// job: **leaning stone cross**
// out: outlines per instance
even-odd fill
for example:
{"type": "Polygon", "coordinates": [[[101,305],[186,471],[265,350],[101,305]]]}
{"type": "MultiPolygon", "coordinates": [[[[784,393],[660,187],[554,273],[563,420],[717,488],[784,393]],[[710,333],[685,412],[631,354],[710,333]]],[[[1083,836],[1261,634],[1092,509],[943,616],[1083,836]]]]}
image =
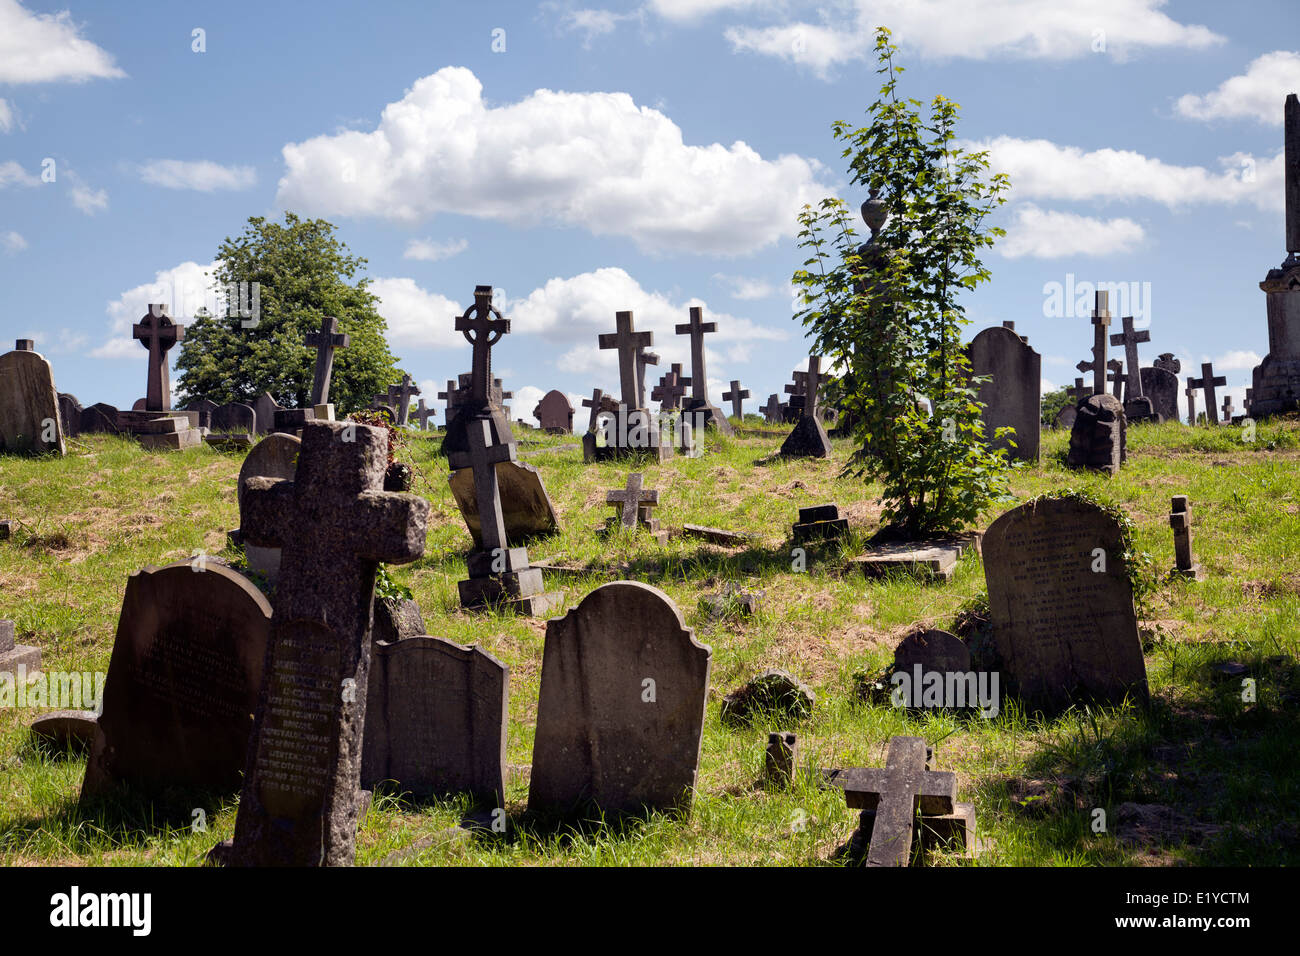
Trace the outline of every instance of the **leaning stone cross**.
{"type": "Polygon", "coordinates": [[[241,507],[243,536],[252,544],[283,549],[272,623],[271,643],[255,718],[233,840],[218,858],[233,865],[349,865],[353,861],[358,810],[360,763],[371,639],[373,592],[378,562],[408,563],[423,555],[430,503],[415,495],[382,491],[388,452],[387,430],[353,423],[310,421],[305,424],[295,478],[290,482],[255,476],[245,480],[241,507]]]}
{"type": "Polygon", "coordinates": [[[402,382],[397,385],[390,385],[387,393],[388,403],[393,406],[397,414],[397,420],[396,424],[404,426],[408,423],[410,407],[412,397],[421,394],[420,390],[412,381],[409,374],[404,374],[402,382]]]}
{"type": "Polygon", "coordinates": [[[177,342],[183,340],[185,327],[174,323],[166,314],[166,304],[150,304],[148,313],[132,327],[133,338],[141,341],[143,346],[148,349],[149,358],[145,408],[149,411],[167,411],[171,406],[169,367],[167,353],[177,342]]]}
{"type": "Polygon", "coordinates": [[[607,492],[607,504],[621,505],[621,524],[626,528],[632,529],[637,527],[638,515],[641,505],[658,505],[658,490],[643,489],[643,474],[634,472],[628,476],[626,488],[622,490],[614,490],[607,492]]]}
{"type": "Polygon", "coordinates": [[[656,353],[650,352],[643,348],[638,348],[636,355],[637,377],[637,408],[646,408],[646,390],[645,386],[646,378],[646,370],[649,365],[659,366],[660,356],[656,353]]]}
{"type": "Polygon", "coordinates": [[[332,369],[335,349],[348,347],[350,343],[350,335],[338,333],[338,319],[326,316],[321,319],[320,331],[308,333],[305,337],[304,344],[317,349],[317,355],[311,395],[312,406],[327,404],[332,374],[332,369]]]}
{"type": "Polygon", "coordinates": [[[1138,331],[1134,329],[1134,317],[1125,315],[1122,319],[1122,332],[1110,335],[1110,345],[1123,345],[1125,352],[1125,361],[1129,371],[1125,384],[1124,398],[1127,402],[1143,396],[1137,345],[1150,341],[1150,332],[1146,330],[1138,331]]]}
{"type": "Polygon", "coordinates": [[[638,402],[640,397],[637,375],[637,359],[638,351],[653,345],[653,332],[634,332],[633,312],[629,311],[616,312],[616,333],[603,333],[599,335],[599,348],[604,349],[617,349],[620,373],[622,403],[631,407],[641,408],[638,402]]]}
{"type": "Polygon", "coordinates": [[[508,542],[502,508],[496,468],[497,463],[516,459],[514,442],[491,444],[490,422],[486,420],[472,422],[467,432],[469,443],[469,454],[457,460],[456,467],[472,467],[481,529],[482,551],[491,554],[507,552],[508,542]]]}
{"type": "Polygon", "coordinates": [[[722,395],[723,400],[732,402],[733,409],[733,415],[737,418],[743,421],[743,399],[750,397],[750,392],[746,389],[741,391],[739,380],[732,380],[730,384],[730,391],[722,395]]]}
{"type": "Polygon", "coordinates": [[[690,335],[692,363],[692,399],[707,402],[707,378],[703,335],[716,332],[716,322],[702,322],[702,307],[689,307],[689,322],[675,325],[676,335],[690,335]]]}
{"type": "Polygon", "coordinates": [[[583,407],[590,408],[589,425],[588,431],[593,433],[596,431],[598,423],[598,417],[601,411],[603,402],[603,391],[597,388],[593,390],[592,398],[588,399],[583,399],[581,403],[583,407]]]}
{"type": "Polygon", "coordinates": [[[1216,386],[1226,386],[1226,377],[1222,376],[1214,377],[1212,363],[1202,363],[1202,376],[1198,378],[1188,378],[1188,389],[1203,389],[1206,401],[1206,413],[1209,420],[1212,424],[1218,424],[1218,408],[1216,404],[1216,386]]]}
{"type": "Polygon", "coordinates": [[[957,791],[957,779],[955,773],[927,771],[928,751],[925,739],[918,737],[894,737],[890,743],[885,768],[857,768],[832,772],[831,782],[845,791],[847,805],[851,808],[876,811],[866,866],[907,866],[910,859],[915,820],[918,810],[924,814],[953,814],[957,791]]]}

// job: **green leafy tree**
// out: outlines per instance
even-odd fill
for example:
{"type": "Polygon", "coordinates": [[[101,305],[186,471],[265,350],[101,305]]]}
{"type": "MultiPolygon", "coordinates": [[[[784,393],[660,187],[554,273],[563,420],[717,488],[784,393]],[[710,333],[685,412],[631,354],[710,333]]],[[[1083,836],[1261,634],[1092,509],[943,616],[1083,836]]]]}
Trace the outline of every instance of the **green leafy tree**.
{"type": "Polygon", "coordinates": [[[378,300],[368,289],[369,279],[357,276],[367,260],[351,255],[329,222],[320,219],[306,220],[287,212],[283,224],[252,216],[242,235],[221,243],[214,278],[219,289],[226,290],[229,283],[249,283],[226,304],[225,315],[196,314],[186,331],[177,362],[179,388],[191,399],[209,399],[220,404],[233,401],[249,403],[267,391],[284,407],[305,407],[309,404],[317,351],[304,345],[306,333],[317,331],[324,315],[338,318],[340,332],[350,335],[349,347],[335,351],[330,397],[342,413],[362,408],[402,375],[385,341],[386,322],[377,309],[378,300]],[[256,315],[240,316],[239,306],[253,304],[252,283],[257,283],[259,306],[256,315]]]}
{"type": "Polygon", "coordinates": [[[1004,451],[989,449],[987,439],[1011,433],[1009,429],[985,437],[976,396],[977,385],[960,339],[967,320],[956,297],[990,278],[979,256],[1004,230],[982,226],[986,216],[1002,203],[1009,181],[1001,174],[986,179],[987,154],[965,152],[954,143],[957,104],[936,95],[925,120],[918,100],[899,98],[897,87],[899,73],[887,28],[877,30],[878,70],[884,81],[864,128],[837,121],[832,126],[834,137],[843,143],[852,183],[870,189],[862,214],[875,233],[871,241],[857,247],[845,202],[831,197],[801,211],[799,245],[810,253],[792,281],[803,290],[804,309],[795,315],[810,331],[815,349],[839,378],[836,398],[861,445],[845,471],[882,484],[883,522],[898,536],[910,538],[959,530],[1005,493],[1008,463],[1004,451]]]}

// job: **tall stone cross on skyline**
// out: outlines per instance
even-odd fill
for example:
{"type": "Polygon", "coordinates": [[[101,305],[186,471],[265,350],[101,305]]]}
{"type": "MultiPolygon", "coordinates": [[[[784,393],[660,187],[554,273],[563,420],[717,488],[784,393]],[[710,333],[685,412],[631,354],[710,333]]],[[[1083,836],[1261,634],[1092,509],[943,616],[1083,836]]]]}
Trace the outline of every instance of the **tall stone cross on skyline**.
{"type": "Polygon", "coordinates": [[[716,332],[716,322],[703,322],[702,317],[702,307],[689,307],[689,322],[675,325],[676,335],[690,335],[692,368],[692,399],[707,403],[708,398],[707,387],[707,376],[703,335],[716,332]]]}
{"type": "Polygon", "coordinates": [[[1094,342],[1091,362],[1079,362],[1075,367],[1082,372],[1093,371],[1093,394],[1104,394],[1106,390],[1105,386],[1107,379],[1108,330],[1111,320],[1109,309],[1109,291],[1096,291],[1095,296],[1095,304],[1091,320],[1094,327],[1094,342]]]}
{"type": "Polygon", "coordinates": [[[503,318],[500,312],[492,306],[492,285],[476,285],[474,294],[475,302],[463,315],[456,318],[454,326],[472,346],[472,365],[470,389],[470,402],[477,406],[487,406],[490,400],[489,390],[492,384],[491,367],[491,347],[510,331],[510,320],[503,318]]]}
{"type": "Polygon", "coordinates": [[[310,402],[314,406],[327,404],[332,374],[334,351],[339,348],[347,348],[350,344],[350,335],[338,333],[338,321],[336,317],[326,316],[321,319],[319,331],[309,333],[305,336],[304,343],[309,348],[316,348],[317,354],[310,402]]]}
{"type": "Polygon", "coordinates": [[[1223,386],[1227,384],[1224,376],[1214,376],[1212,363],[1202,363],[1202,375],[1199,379],[1189,377],[1187,382],[1189,389],[1203,389],[1206,403],[1206,414],[1209,421],[1216,426],[1219,422],[1219,409],[1216,403],[1216,386],[1223,386]]]}
{"type": "Polygon", "coordinates": [[[817,418],[818,407],[818,395],[820,387],[820,356],[809,356],[808,362],[805,387],[806,389],[803,414],[812,418],[817,418]]]}
{"type": "Polygon", "coordinates": [[[618,349],[622,403],[629,409],[643,407],[638,404],[640,398],[637,374],[638,351],[653,346],[653,332],[635,332],[632,311],[618,311],[616,315],[616,332],[599,334],[599,348],[604,349],[618,349]]]}
{"type": "Polygon", "coordinates": [[[732,380],[730,384],[730,391],[724,393],[722,397],[724,401],[731,401],[733,408],[733,415],[743,422],[743,399],[750,397],[750,391],[747,389],[741,390],[739,380],[732,380]]]}
{"type": "Polygon", "coordinates": [[[169,365],[167,353],[176,343],[183,340],[185,327],[175,323],[166,314],[167,306],[163,304],[150,304],[148,313],[132,327],[133,338],[140,341],[149,353],[145,409],[149,411],[170,411],[171,403],[169,365]]]}
{"type": "Polygon", "coordinates": [[[271,642],[255,717],[233,840],[215,855],[221,862],[249,866],[349,865],[353,862],[359,801],[360,760],[371,640],[373,593],[378,563],[411,563],[424,553],[430,502],[416,495],[383,491],[389,443],[386,429],[352,423],[308,421],[304,428],[295,479],[246,478],[241,506],[243,535],[257,546],[282,548],[281,569],[274,603],[271,642]]]}
{"type": "Polygon", "coordinates": [[[1122,318],[1122,332],[1110,334],[1110,344],[1125,347],[1125,361],[1128,371],[1125,382],[1124,400],[1128,401],[1143,396],[1137,345],[1150,341],[1150,332],[1146,330],[1134,330],[1134,316],[1126,316],[1122,318]]]}

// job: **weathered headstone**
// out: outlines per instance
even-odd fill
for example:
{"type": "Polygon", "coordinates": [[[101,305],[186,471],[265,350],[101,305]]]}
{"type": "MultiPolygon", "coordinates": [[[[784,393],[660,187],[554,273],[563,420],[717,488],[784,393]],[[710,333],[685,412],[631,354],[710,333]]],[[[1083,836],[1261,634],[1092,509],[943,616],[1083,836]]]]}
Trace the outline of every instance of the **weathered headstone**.
{"type": "Polygon", "coordinates": [[[1172,422],[1180,420],[1178,397],[1180,383],[1177,374],[1166,368],[1156,365],[1151,367],[1144,367],[1139,370],[1144,397],[1150,400],[1153,412],[1161,421],[1172,422]]]}
{"type": "Polygon", "coordinates": [[[608,814],[639,814],[649,810],[688,812],[696,780],[711,662],[711,649],[697,642],[674,603],[660,590],[634,581],[619,581],[595,589],[574,609],[547,624],[528,804],[531,811],[561,815],[580,813],[593,805],[608,814]]]}
{"type": "Polygon", "coordinates": [[[895,672],[902,672],[912,677],[916,667],[920,667],[922,672],[955,673],[968,673],[971,669],[971,654],[969,648],[956,636],[946,631],[935,629],[928,629],[910,634],[904,638],[895,649],[894,664],[895,672]]]}
{"type": "Polygon", "coordinates": [[[252,406],[240,403],[228,403],[211,410],[209,418],[210,440],[217,441],[223,440],[230,441],[238,439],[244,443],[251,444],[256,430],[256,413],[252,406]]]}
{"type": "Polygon", "coordinates": [[[81,420],[81,433],[95,433],[118,434],[120,430],[119,419],[120,411],[115,407],[101,402],[84,409],[81,420]]]}
{"type": "Polygon", "coordinates": [[[146,396],[144,410],[151,411],[165,411],[171,409],[171,401],[168,351],[184,338],[185,327],[174,323],[166,313],[167,307],[163,304],[150,304],[148,313],[132,327],[133,338],[140,341],[149,353],[146,396]]]}
{"type": "Polygon", "coordinates": [[[478,646],[465,647],[440,638],[419,636],[373,646],[362,757],[361,786],[368,790],[383,781],[394,781],[401,789],[420,797],[469,793],[478,803],[495,808],[503,806],[510,669],[478,646]]]}
{"type": "Polygon", "coordinates": [[[1194,559],[1192,547],[1191,520],[1188,495],[1172,496],[1169,522],[1174,534],[1175,552],[1176,559],[1174,573],[1193,580],[1201,580],[1205,577],[1202,568],[1194,559]]]}
{"type": "Polygon", "coordinates": [[[374,579],[379,561],[397,564],[413,561],[424,552],[429,503],[416,495],[383,492],[389,437],[384,429],[349,423],[308,422],[294,481],[249,478],[244,486],[244,536],[257,545],[282,547],[283,557],[264,677],[258,702],[233,841],[218,850],[217,859],[232,865],[349,865],[353,860],[360,791],[358,786],[367,683],[374,579]]]}
{"type": "Polygon", "coordinates": [[[991,448],[1007,448],[1009,458],[1037,462],[1040,452],[1041,426],[1041,356],[1010,328],[992,327],[983,330],[974,337],[969,348],[972,376],[989,376],[978,388],[976,401],[984,406],[981,413],[985,437],[991,448]],[[1015,430],[1010,443],[1005,439],[993,439],[997,428],[1010,426],[1015,430]]]}
{"type": "Polygon", "coordinates": [[[239,788],[262,677],[270,629],[271,608],[265,597],[244,576],[203,558],[135,572],[128,580],[103,695],[102,711],[82,790],[83,801],[126,783],[155,794],[173,785],[234,792],[239,788]]]}
{"type": "Polygon", "coordinates": [[[689,307],[689,322],[675,325],[676,334],[690,336],[692,363],[692,397],[683,403],[683,409],[692,413],[702,426],[715,428],[724,435],[730,435],[732,430],[724,414],[709,402],[705,353],[703,335],[716,332],[716,323],[702,321],[702,307],[689,307]]]}
{"type": "Polygon", "coordinates": [[[534,409],[533,414],[542,429],[550,433],[563,434],[571,434],[573,429],[574,409],[564,393],[553,389],[545,394],[534,409]]]}
{"type": "Polygon", "coordinates": [[[1123,534],[1120,523],[1103,509],[1076,498],[1038,500],[1010,510],[995,521],[984,536],[982,548],[994,639],[1003,664],[1003,683],[1035,709],[1056,712],[1076,700],[1092,700],[1105,704],[1119,704],[1127,695],[1143,706],[1149,697],[1132,589],[1124,559],[1123,534]]]}
{"type": "MultiPolygon", "coordinates": [[[[512,541],[523,542],[531,538],[559,533],[558,515],[542,481],[540,473],[536,466],[512,459],[496,463],[496,475],[499,488],[500,502],[507,538],[512,541]]],[[[462,468],[449,474],[449,484],[457,505],[476,546],[481,545],[481,526],[473,472],[471,468],[462,468]]]]}
{"type": "Polygon", "coordinates": [[[401,383],[389,386],[387,396],[388,402],[396,411],[397,415],[396,424],[404,427],[408,424],[412,397],[420,395],[420,389],[413,383],[409,374],[404,374],[401,383]]]}
{"type": "Polygon", "coordinates": [[[275,414],[281,408],[269,392],[263,392],[253,403],[255,414],[257,433],[264,435],[271,434],[275,429],[275,414]]]}
{"type": "Polygon", "coordinates": [[[332,374],[334,351],[339,348],[347,348],[350,344],[350,335],[338,333],[338,320],[330,316],[323,316],[318,331],[309,333],[305,336],[304,343],[308,348],[316,348],[317,354],[311,396],[312,407],[329,403],[329,392],[332,374]]]}
{"type": "Polygon", "coordinates": [[[779,397],[776,393],[772,393],[769,398],[766,404],[761,410],[766,420],[766,424],[777,424],[783,422],[784,407],[780,401],[779,397]]]}
{"type": "Polygon", "coordinates": [[[764,770],[764,781],[770,785],[779,786],[787,786],[792,782],[798,762],[798,741],[796,733],[785,731],[769,732],[768,743],[765,751],[764,770]]]}
{"type": "Polygon", "coordinates": [[[739,421],[743,423],[744,416],[743,409],[743,400],[751,396],[748,389],[741,390],[739,380],[731,380],[729,391],[723,394],[723,400],[732,402],[732,415],[739,421]]]}
{"type": "Polygon", "coordinates": [[[1269,352],[1252,373],[1252,400],[1246,410],[1248,415],[1256,418],[1300,408],[1300,100],[1294,92],[1287,95],[1284,105],[1284,155],[1285,230],[1287,257],[1277,268],[1270,269],[1258,287],[1266,294],[1269,352]]]}
{"type": "Polygon", "coordinates": [[[219,408],[218,404],[208,399],[201,399],[188,402],[184,410],[198,413],[198,428],[211,429],[211,414],[219,408]]]}
{"type": "Polygon", "coordinates": [[[792,526],[793,541],[798,544],[838,538],[848,534],[848,518],[840,518],[837,504],[832,503],[809,507],[799,508],[799,520],[792,526]]]}
{"type": "MultiPolygon", "coordinates": [[[[237,481],[237,499],[240,505],[241,526],[244,520],[243,505],[245,481],[253,476],[279,480],[292,480],[296,473],[297,463],[301,448],[301,439],[293,435],[273,432],[257,443],[244,459],[237,481]]],[[[249,569],[264,576],[273,585],[279,578],[281,551],[280,547],[261,547],[245,540],[241,532],[236,532],[234,536],[243,547],[249,569]]]]}
{"type": "Polygon", "coordinates": [[[64,434],[60,422],[60,406],[50,363],[41,355],[31,349],[29,340],[20,340],[18,344],[29,346],[0,355],[0,451],[25,454],[65,454],[64,434]]]}
{"type": "Polygon", "coordinates": [[[1055,420],[1055,427],[1059,429],[1071,429],[1077,417],[1077,410],[1076,406],[1067,404],[1060,409],[1057,414],[1055,420]]]}
{"type": "Polygon", "coordinates": [[[60,425],[65,438],[77,437],[81,432],[81,423],[85,410],[75,396],[67,393],[57,393],[59,411],[60,425]]]}
{"type": "Polygon", "coordinates": [[[1077,406],[1077,415],[1072,427],[1067,462],[1070,467],[1097,469],[1116,475],[1126,458],[1127,423],[1123,407],[1119,400],[1108,394],[1101,393],[1089,397],[1077,406]]]}
{"type": "Polygon", "coordinates": [[[810,356],[808,360],[807,383],[803,407],[794,428],[782,444],[780,454],[786,457],[806,457],[825,458],[830,456],[832,448],[829,438],[820,420],[818,407],[820,380],[820,356],[810,356]]]}

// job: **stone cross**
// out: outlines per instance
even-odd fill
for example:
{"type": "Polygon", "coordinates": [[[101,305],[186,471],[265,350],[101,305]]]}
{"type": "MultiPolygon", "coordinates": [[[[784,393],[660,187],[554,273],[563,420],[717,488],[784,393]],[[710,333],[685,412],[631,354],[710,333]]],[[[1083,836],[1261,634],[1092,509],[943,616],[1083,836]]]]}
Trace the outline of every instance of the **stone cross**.
{"type": "Polygon", "coordinates": [[[607,504],[621,505],[621,523],[625,528],[636,529],[640,506],[645,505],[658,505],[658,490],[643,489],[643,474],[633,473],[628,476],[626,488],[622,490],[614,490],[607,492],[607,504]]]}
{"type": "Polygon", "coordinates": [[[255,718],[233,842],[219,857],[225,863],[249,866],[351,865],[354,856],[359,797],[360,760],[371,637],[373,592],[378,562],[409,563],[423,555],[430,504],[418,495],[382,491],[388,452],[387,430],[353,423],[310,421],[305,424],[295,478],[290,482],[255,476],[245,480],[241,511],[242,536],[255,546],[282,548],[281,568],[274,608],[271,643],[255,718]]]}
{"type": "Polygon", "coordinates": [[[1216,386],[1226,385],[1226,377],[1222,376],[1214,377],[1212,363],[1202,363],[1202,376],[1198,378],[1188,378],[1188,387],[1192,389],[1203,389],[1205,394],[1207,417],[1212,424],[1218,424],[1218,409],[1216,403],[1216,386]]]}
{"type": "Polygon", "coordinates": [[[622,402],[626,405],[637,408],[643,407],[638,403],[641,396],[638,384],[637,369],[638,352],[653,345],[653,332],[634,332],[633,312],[629,311],[618,311],[616,315],[616,333],[603,333],[599,335],[599,348],[604,349],[617,349],[620,371],[622,402]]]}
{"type": "Polygon", "coordinates": [[[1223,424],[1231,424],[1232,416],[1234,409],[1229,395],[1225,395],[1222,405],[1223,424]]]}
{"type": "Polygon", "coordinates": [[[304,342],[305,346],[317,348],[317,355],[311,395],[311,406],[327,404],[335,349],[348,347],[350,343],[350,335],[338,333],[338,321],[335,317],[324,316],[321,321],[319,331],[306,334],[304,342]]]}
{"type": "Polygon", "coordinates": [[[1105,394],[1106,370],[1108,343],[1107,332],[1111,318],[1108,307],[1109,303],[1109,291],[1096,291],[1095,296],[1095,305],[1092,317],[1092,323],[1094,327],[1094,336],[1093,357],[1091,362],[1081,362],[1076,366],[1080,372],[1093,371],[1093,394],[1105,394]]]}
{"type": "Polygon", "coordinates": [[[1196,397],[1197,389],[1191,385],[1193,379],[1188,377],[1188,386],[1183,390],[1187,399],[1188,409],[1188,424],[1193,426],[1197,424],[1196,397]]]}
{"type": "Polygon", "coordinates": [[[1110,335],[1110,345],[1120,345],[1124,347],[1127,367],[1129,371],[1125,385],[1124,399],[1127,401],[1144,396],[1139,369],[1138,344],[1150,341],[1150,332],[1146,330],[1138,331],[1134,329],[1134,319],[1131,315],[1122,318],[1122,332],[1110,335]]]}
{"type": "Polygon", "coordinates": [[[637,408],[646,408],[646,393],[645,382],[646,370],[649,365],[659,366],[660,356],[656,353],[647,351],[643,348],[639,348],[636,354],[637,376],[638,389],[637,394],[637,408]]]}
{"type": "Polygon", "coordinates": [[[782,409],[779,397],[776,393],[772,393],[769,397],[767,404],[760,410],[765,417],[768,424],[773,424],[779,422],[782,416],[782,409]]]}
{"type": "Polygon", "coordinates": [[[460,467],[470,466],[473,471],[476,497],[480,519],[482,551],[490,554],[508,550],[508,542],[501,502],[496,466],[499,462],[516,460],[514,442],[492,444],[491,422],[484,419],[471,422],[467,432],[469,443],[468,461],[457,461],[460,467]]]}
{"type": "Polygon", "coordinates": [[[680,400],[685,393],[686,387],[692,384],[691,377],[681,375],[683,365],[674,362],[669,372],[662,376],[659,383],[651,392],[651,399],[661,402],[661,410],[674,410],[680,406],[680,400]]]}
{"type": "Polygon", "coordinates": [[[1174,533],[1176,560],[1175,573],[1200,580],[1201,570],[1193,559],[1189,503],[1187,495],[1172,496],[1169,521],[1174,533]]]}
{"type": "Polygon", "coordinates": [[[1112,394],[1117,399],[1121,399],[1121,389],[1124,383],[1125,377],[1123,373],[1123,364],[1122,360],[1116,359],[1107,360],[1106,366],[1108,371],[1107,380],[1113,382],[1112,394]]]}
{"type": "Polygon", "coordinates": [[[464,314],[455,319],[455,330],[461,332],[473,349],[471,380],[471,401],[477,405],[488,405],[490,400],[489,389],[493,383],[491,375],[491,347],[498,342],[503,335],[510,332],[510,320],[504,319],[499,311],[492,306],[492,285],[477,285],[474,291],[475,302],[464,314]]]}
{"type": "Polygon", "coordinates": [[[170,380],[167,353],[176,343],[183,340],[185,327],[174,323],[166,314],[166,304],[150,304],[148,313],[132,327],[133,339],[140,340],[149,353],[145,410],[151,411],[165,411],[171,408],[170,380]]]}
{"type": "Polygon", "coordinates": [[[1181,370],[1181,361],[1174,357],[1174,353],[1161,353],[1157,359],[1153,364],[1154,367],[1166,370],[1174,374],[1178,374],[1181,370]]]}
{"type": "Polygon", "coordinates": [[[702,307],[689,307],[689,322],[675,325],[676,335],[690,335],[692,363],[692,399],[707,403],[707,377],[703,337],[707,333],[716,332],[716,322],[702,322],[702,307]]]}
{"type": "Polygon", "coordinates": [[[1076,377],[1074,387],[1068,391],[1072,398],[1076,403],[1081,402],[1093,394],[1090,388],[1084,386],[1084,379],[1080,377],[1076,377]]]}
{"type": "Polygon", "coordinates": [[[807,389],[807,373],[803,371],[796,371],[792,373],[792,384],[788,384],[784,386],[784,392],[794,397],[802,397],[806,395],[807,389]]]}
{"type": "Polygon", "coordinates": [[[405,426],[409,419],[410,406],[412,397],[421,394],[420,390],[412,381],[409,374],[404,374],[402,381],[399,385],[389,385],[387,394],[388,404],[394,407],[397,414],[397,425],[405,426]]]}
{"type": "Polygon", "coordinates": [[[925,739],[918,737],[894,737],[890,742],[885,769],[862,768],[832,772],[831,782],[845,790],[848,807],[875,811],[866,866],[907,866],[910,860],[915,818],[918,812],[933,814],[950,814],[954,812],[957,784],[955,773],[927,771],[928,751],[925,739]]]}
{"type": "Polygon", "coordinates": [[[583,399],[581,403],[583,407],[590,408],[589,425],[588,431],[593,433],[597,430],[598,419],[603,403],[603,391],[600,389],[594,389],[591,399],[583,399]]]}
{"type": "Polygon", "coordinates": [[[820,356],[810,356],[808,360],[808,369],[806,375],[806,390],[803,414],[815,418],[818,407],[818,395],[820,388],[820,356]]]}
{"type": "Polygon", "coordinates": [[[1284,113],[1284,142],[1286,239],[1290,261],[1300,255],[1300,100],[1295,93],[1290,93],[1285,100],[1284,113]]]}
{"type": "Polygon", "coordinates": [[[436,417],[436,409],[427,407],[424,399],[422,398],[418,401],[417,411],[413,417],[419,422],[421,430],[429,430],[429,419],[436,417]]]}
{"type": "Polygon", "coordinates": [[[730,384],[730,391],[722,395],[723,400],[732,402],[733,408],[733,415],[737,418],[743,421],[743,399],[750,397],[749,389],[741,390],[739,380],[732,380],[730,384]]]}

